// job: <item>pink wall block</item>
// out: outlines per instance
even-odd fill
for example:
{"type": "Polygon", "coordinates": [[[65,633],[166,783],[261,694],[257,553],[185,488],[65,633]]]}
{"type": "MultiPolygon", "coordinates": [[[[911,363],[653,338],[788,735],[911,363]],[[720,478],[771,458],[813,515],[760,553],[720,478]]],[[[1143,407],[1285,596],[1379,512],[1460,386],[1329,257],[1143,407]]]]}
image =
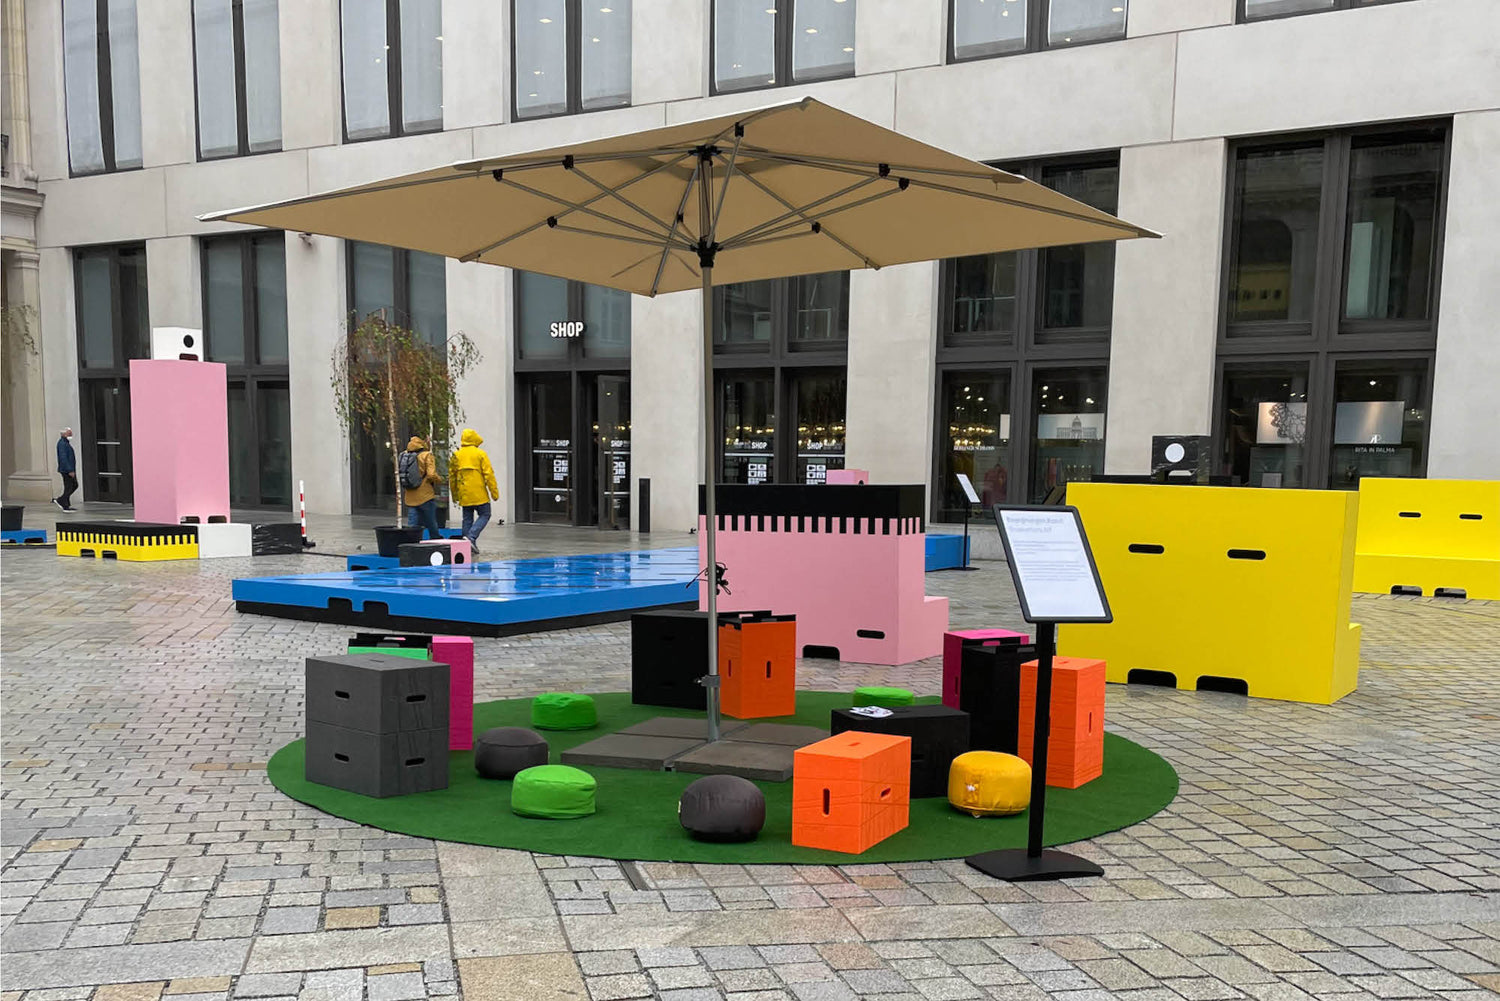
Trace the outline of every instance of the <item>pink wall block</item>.
{"type": "Polygon", "coordinates": [[[472,637],[439,635],[432,638],[429,655],[432,660],[449,665],[450,671],[449,750],[472,750],[474,743],[473,720],[474,682],[474,650],[472,637]]]}
{"type": "Polygon", "coordinates": [[[1003,629],[981,629],[975,630],[948,631],[943,634],[942,689],[942,701],[944,705],[955,709],[960,708],[960,684],[962,651],[965,641],[986,646],[997,645],[1000,640],[1008,638],[1017,638],[1020,643],[1030,643],[1030,635],[1003,629]]]}
{"type": "Polygon", "coordinates": [[[867,484],[869,480],[869,474],[867,470],[847,468],[838,470],[827,470],[825,482],[828,485],[850,485],[867,484]]]}
{"type": "MultiPolygon", "coordinates": [[[[925,596],[925,535],[919,531],[920,519],[910,518],[884,535],[875,519],[863,519],[856,535],[852,518],[820,518],[818,531],[795,532],[794,519],[780,518],[777,531],[770,531],[771,519],[728,516],[717,535],[716,560],[727,565],[732,595],[719,595],[721,611],[767,609],[798,616],[798,646],[835,646],[844,661],[891,665],[905,664],[940,654],[948,617],[948,598],[925,596]]],[[[705,520],[700,517],[700,567],[705,563],[701,539],[705,520]]],[[[707,598],[700,584],[700,609],[707,598]]]]}
{"type": "Polygon", "coordinates": [[[229,471],[226,366],[220,363],[173,360],[134,359],[129,362],[130,382],[134,514],[137,521],[176,524],[190,517],[207,524],[211,518],[229,519],[229,471]]]}

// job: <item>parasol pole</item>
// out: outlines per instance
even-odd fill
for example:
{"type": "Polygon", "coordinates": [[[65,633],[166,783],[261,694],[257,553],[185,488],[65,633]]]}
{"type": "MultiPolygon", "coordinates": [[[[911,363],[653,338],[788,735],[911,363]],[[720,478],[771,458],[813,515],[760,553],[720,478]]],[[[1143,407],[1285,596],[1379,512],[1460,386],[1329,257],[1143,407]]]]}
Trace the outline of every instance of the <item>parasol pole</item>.
{"type": "Polygon", "coordinates": [[[716,507],[714,461],[716,456],[714,403],[712,270],[715,247],[712,243],[710,188],[711,151],[704,149],[699,151],[700,240],[699,245],[702,305],[704,430],[704,546],[706,558],[705,570],[708,672],[703,681],[706,691],[707,739],[711,744],[720,738],[717,610],[716,507]]]}

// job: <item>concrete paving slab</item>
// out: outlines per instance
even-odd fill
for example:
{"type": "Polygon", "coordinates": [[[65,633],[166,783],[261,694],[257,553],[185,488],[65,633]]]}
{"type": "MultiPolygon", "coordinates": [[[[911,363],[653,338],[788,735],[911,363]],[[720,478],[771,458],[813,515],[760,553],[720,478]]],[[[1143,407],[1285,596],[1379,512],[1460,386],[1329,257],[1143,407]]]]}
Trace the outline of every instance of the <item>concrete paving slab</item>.
{"type": "Polygon", "coordinates": [[[705,744],[674,759],[671,769],[681,772],[704,774],[729,774],[751,779],[769,781],[786,781],[791,778],[795,746],[780,744],[722,740],[713,744],[705,744]]]}
{"type": "Polygon", "coordinates": [[[576,766],[594,766],[657,771],[664,770],[668,762],[702,744],[701,738],[696,739],[616,733],[609,734],[562,752],[561,763],[576,766]]]}

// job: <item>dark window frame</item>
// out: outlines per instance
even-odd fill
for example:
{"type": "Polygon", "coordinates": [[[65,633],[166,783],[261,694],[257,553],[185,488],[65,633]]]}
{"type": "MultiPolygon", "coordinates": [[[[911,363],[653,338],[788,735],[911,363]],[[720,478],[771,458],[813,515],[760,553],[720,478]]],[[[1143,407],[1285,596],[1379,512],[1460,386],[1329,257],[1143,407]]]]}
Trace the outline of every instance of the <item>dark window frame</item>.
{"type": "MultiPolygon", "coordinates": [[[[282,152],[282,137],[278,137],[276,147],[253,151],[249,149],[247,67],[244,29],[243,0],[232,0],[232,23],[236,92],[237,148],[235,152],[207,156],[202,149],[201,118],[199,111],[199,98],[197,64],[196,3],[190,7],[191,38],[194,70],[193,75],[195,122],[195,146],[199,163],[282,152]]],[[[278,22],[280,14],[280,2],[277,7],[278,22]]]]}
{"type": "MultiPolygon", "coordinates": [[[[930,511],[934,522],[946,519],[941,479],[948,442],[943,383],[949,373],[975,371],[1006,375],[1008,383],[1011,435],[1008,449],[1008,497],[1029,497],[1035,431],[1040,410],[1032,393],[1036,372],[1103,368],[1107,387],[1112,339],[1113,274],[1111,278],[1111,324],[1102,327],[1044,328],[1042,255],[1049,247],[1010,252],[1016,255],[1016,321],[1013,333],[959,334],[954,328],[955,259],[943,259],[939,265],[938,319],[933,410],[934,444],[931,463],[930,511]]],[[[1044,169],[1059,168],[1119,167],[1119,151],[1100,151],[1089,154],[994,165],[1040,183],[1044,169]]],[[[1106,397],[1105,441],[1110,431],[1106,397]]]]}
{"type": "Polygon", "coordinates": [[[1406,0],[1334,0],[1335,6],[1324,10],[1316,10],[1294,11],[1256,16],[1247,14],[1247,0],[1236,0],[1236,22],[1240,24],[1256,23],[1349,10],[1355,10],[1406,2],[1406,0]]]}
{"type": "MultiPolygon", "coordinates": [[[[140,252],[143,267],[146,263],[146,244],[142,241],[72,247],[76,367],[80,400],[79,426],[75,427],[78,477],[84,500],[97,500],[96,479],[100,474],[93,466],[97,444],[93,437],[93,418],[90,386],[97,384],[108,385],[129,392],[129,361],[135,356],[125,343],[122,301],[121,258],[125,252],[140,252]],[[111,307],[112,364],[108,366],[85,366],[86,349],[83,322],[83,270],[79,265],[82,255],[100,253],[108,254],[111,307]]],[[[127,461],[132,445],[130,414],[128,403],[120,413],[122,454],[126,457],[119,472],[120,500],[128,503],[133,496],[133,463],[127,461]]],[[[150,329],[144,332],[146,351],[139,357],[150,358],[150,329]]],[[[149,316],[149,273],[148,269],[147,306],[149,316]]]]}
{"type": "Polygon", "coordinates": [[[401,28],[400,7],[402,0],[385,0],[387,53],[385,58],[387,97],[388,129],[385,134],[350,138],[347,117],[347,76],[345,68],[345,48],[343,42],[343,20],[342,13],[344,0],[339,1],[340,110],[342,143],[349,144],[386,140],[415,135],[435,134],[443,131],[445,126],[441,119],[435,128],[411,130],[405,127],[401,95],[402,91],[401,60],[403,40],[401,28]]]}
{"type": "MultiPolygon", "coordinates": [[[[261,360],[255,247],[258,242],[286,239],[283,231],[235,233],[201,237],[199,241],[199,271],[203,310],[204,360],[212,360],[212,347],[215,336],[208,307],[209,276],[207,248],[214,245],[237,245],[240,249],[242,329],[242,361],[225,363],[227,384],[232,388],[239,387],[245,391],[249,424],[259,435],[263,391],[280,388],[289,389],[289,361],[268,364],[261,360]]],[[[262,503],[261,466],[258,460],[253,466],[254,483],[246,485],[247,495],[256,500],[236,499],[231,502],[235,508],[280,510],[290,510],[291,498],[283,505],[262,503]]]]}
{"type": "MultiPolygon", "coordinates": [[[[572,493],[572,514],[567,523],[575,527],[593,527],[598,521],[590,518],[597,500],[597,474],[589,455],[593,445],[590,419],[594,404],[585,398],[588,391],[597,392],[600,377],[623,376],[629,383],[632,357],[587,357],[582,338],[568,338],[568,352],[561,358],[523,358],[521,341],[522,303],[519,281],[512,284],[513,360],[516,390],[514,404],[517,455],[514,464],[517,523],[535,520],[531,502],[534,484],[533,441],[530,393],[533,383],[548,379],[568,379],[572,407],[570,468],[574,471],[570,489],[572,493]]],[[[567,285],[567,316],[558,319],[582,318],[587,283],[563,278],[567,285]]],[[[546,522],[558,523],[549,517],[546,522]]]]}
{"type": "Polygon", "coordinates": [[[816,83],[852,78],[857,75],[857,66],[848,73],[823,77],[816,80],[796,81],[793,77],[793,52],[795,29],[795,0],[768,0],[776,9],[776,24],[773,39],[773,68],[776,82],[764,85],[720,90],[717,83],[717,2],[708,0],[710,28],[709,37],[709,95],[749,93],[793,86],[809,86],[816,83]]]}
{"type": "MultiPolygon", "coordinates": [[[[582,34],[582,8],[584,0],[566,0],[565,24],[566,38],[565,53],[566,101],[567,107],[564,111],[542,114],[538,113],[522,114],[519,105],[519,82],[516,76],[518,65],[516,57],[517,35],[515,28],[517,21],[516,0],[510,0],[511,29],[509,33],[511,76],[511,118],[513,122],[532,121],[617,110],[633,107],[633,85],[630,99],[623,104],[604,108],[583,108],[581,92],[582,34]]],[[[633,28],[630,42],[633,46],[633,28]]]]}
{"type": "MultiPolygon", "coordinates": [[[[1425,120],[1379,123],[1348,129],[1305,132],[1231,140],[1227,154],[1221,261],[1221,300],[1218,309],[1211,431],[1216,471],[1222,471],[1228,455],[1224,418],[1226,370],[1233,368],[1307,363],[1308,400],[1304,488],[1323,489],[1330,483],[1336,370],[1340,362],[1425,360],[1425,393],[1430,417],[1451,168],[1452,134],[1451,119],[1425,120]],[[1357,140],[1383,137],[1440,140],[1443,144],[1429,275],[1428,316],[1424,319],[1347,319],[1343,316],[1345,295],[1350,154],[1357,140]],[[1324,148],[1311,320],[1229,322],[1229,297],[1236,271],[1238,226],[1236,210],[1242,153],[1263,149],[1307,147],[1321,143],[1324,148]]],[[[1430,454],[1430,419],[1424,426],[1421,476],[1425,476],[1430,454]]]]}
{"type": "Polygon", "coordinates": [[[1118,37],[1092,39],[1076,42],[1053,44],[1048,41],[1047,23],[1052,0],[1030,0],[1027,13],[1026,45],[1011,52],[959,57],[956,53],[955,20],[954,12],[955,0],[947,0],[946,59],[948,64],[964,63],[1003,58],[1053,50],[1079,48],[1122,41],[1128,38],[1128,0],[1119,0],[1126,8],[1126,30],[1118,37]]]}
{"type": "MultiPolygon", "coordinates": [[[[97,94],[101,150],[105,165],[102,170],[79,171],[74,167],[69,149],[69,178],[85,177],[144,169],[144,165],[121,167],[116,165],[112,61],[110,50],[108,0],[96,0],[97,94]]],[[[64,88],[67,84],[65,62],[61,59],[59,65],[63,68],[64,88]]],[[[71,145],[65,120],[64,145],[71,145]]],[[[139,24],[137,20],[137,57],[139,61],[139,24]]]]}

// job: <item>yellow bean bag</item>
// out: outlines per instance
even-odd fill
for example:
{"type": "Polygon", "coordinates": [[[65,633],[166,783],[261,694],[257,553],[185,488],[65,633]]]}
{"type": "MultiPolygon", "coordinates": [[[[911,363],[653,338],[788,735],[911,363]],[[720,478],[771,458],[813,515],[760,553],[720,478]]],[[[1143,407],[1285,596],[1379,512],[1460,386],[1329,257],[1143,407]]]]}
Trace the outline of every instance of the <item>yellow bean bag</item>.
{"type": "Polygon", "coordinates": [[[948,800],[953,807],[977,817],[1011,815],[1024,811],[1029,805],[1032,772],[1029,765],[1018,756],[999,752],[982,750],[966,752],[954,758],[950,767],[948,783],[948,800]]]}

